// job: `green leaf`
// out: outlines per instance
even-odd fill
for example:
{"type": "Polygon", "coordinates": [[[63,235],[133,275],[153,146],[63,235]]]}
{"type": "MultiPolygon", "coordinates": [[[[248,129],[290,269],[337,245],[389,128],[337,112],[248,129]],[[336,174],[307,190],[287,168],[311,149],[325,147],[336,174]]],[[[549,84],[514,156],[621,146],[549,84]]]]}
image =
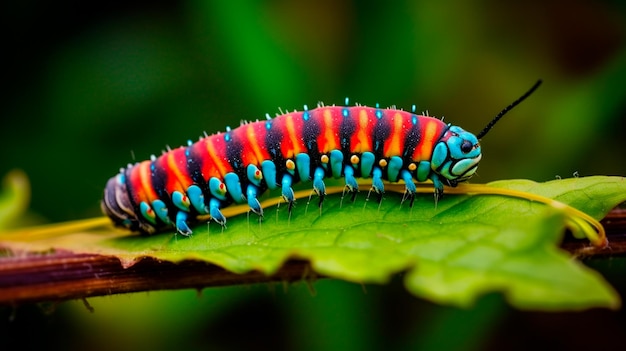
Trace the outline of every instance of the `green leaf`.
{"type": "MultiPolygon", "coordinates": [[[[361,192],[354,203],[335,195],[328,196],[320,213],[315,198],[307,206],[307,198],[300,200],[289,220],[285,205],[276,212],[276,206],[265,208],[265,221],[259,222],[256,216],[241,215],[229,218],[228,227],[223,229],[214,223],[195,227],[193,236],[188,238],[169,233],[146,236],[93,231],[43,240],[36,243],[74,251],[116,255],[130,266],[138,257],[147,256],[175,262],[191,259],[210,262],[237,274],[257,270],[269,275],[276,272],[288,259],[307,259],[317,274],[360,283],[386,283],[394,274],[405,272],[406,289],[417,296],[440,303],[466,307],[474,304],[481,295],[493,292],[502,292],[510,304],[520,309],[573,310],[594,307],[617,308],[620,303],[618,295],[600,275],[576,261],[557,247],[568,224],[572,223],[565,208],[502,195],[447,195],[435,206],[431,195],[419,197],[412,208],[400,202],[401,196],[387,191],[380,207],[373,198],[366,202],[366,190],[361,192]]],[[[492,188],[514,189],[549,197],[575,207],[599,219],[619,203],[626,200],[626,180],[619,177],[586,177],[540,183],[524,180],[497,181],[488,185],[492,188]]]]}

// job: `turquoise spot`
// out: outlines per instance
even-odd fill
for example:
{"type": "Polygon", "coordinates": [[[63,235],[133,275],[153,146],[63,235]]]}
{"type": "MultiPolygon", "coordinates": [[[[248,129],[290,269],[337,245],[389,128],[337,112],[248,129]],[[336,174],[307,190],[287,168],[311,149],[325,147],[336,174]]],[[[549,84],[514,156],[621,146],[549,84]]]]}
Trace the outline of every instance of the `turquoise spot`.
{"type": "Polygon", "coordinates": [[[180,209],[185,211],[189,211],[189,206],[190,204],[188,200],[189,199],[185,200],[185,195],[178,191],[174,191],[172,195],[172,201],[174,205],[180,209]]]}
{"type": "Polygon", "coordinates": [[[339,150],[332,150],[330,153],[330,164],[333,176],[333,177],[337,178],[341,177],[341,173],[343,164],[343,153],[339,150]]]}
{"type": "Polygon", "coordinates": [[[300,179],[300,181],[304,182],[309,181],[310,177],[310,157],[309,155],[304,153],[299,153],[301,154],[296,155],[295,159],[296,167],[297,168],[300,179]]]}
{"type": "Polygon", "coordinates": [[[269,189],[273,189],[277,188],[276,172],[276,168],[275,163],[269,160],[267,160],[262,162],[261,166],[263,175],[266,183],[269,189]]]}
{"type": "Polygon", "coordinates": [[[397,156],[392,156],[389,160],[387,167],[388,179],[389,181],[394,182],[398,180],[398,176],[403,164],[402,158],[401,158],[397,156]]]}
{"type": "Polygon", "coordinates": [[[168,216],[168,210],[165,204],[162,200],[156,200],[152,202],[152,207],[157,217],[166,224],[170,224],[171,222],[168,216]]]}
{"type": "Polygon", "coordinates": [[[432,169],[436,169],[444,163],[448,158],[448,148],[445,142],[439,142],[435,147],[434,151],[433,152],[431,161],[432,165],[432,169]]]}
{"type": "Polygon", "coordinates": [[[349,117],[349,110],[348,108],[344,108],[343,110],[342,108],[342,113],[343,117],[349,117]]]}
{"type": "Polygon", "coordinates": [[[150,207],[147,203],[142,201],[140,204],[140,211],[144,219],[145,219],[149,222],[154,225],[156,225],[156,219],[154,216],[150,216],[148,213],[152,212],[150,207]]]}
{"type": "Polygon", "coordinates": [[[204,202],[204,196],[199,186],[195,185],[190,185],[187,190],[187,194],[192,205],[198,212],[202,214],[206,214],[207,212],[206,206],[204,202]]]}
{"type": "Polygon", "coordinates": [[[373,167],[375,160],[375,156],[373,153],[369,152],[364,152],[361,156],[361,177],[365,178],[369,178],[372,172],[373,167]]]}
{"type": "Polygon", "coordinates": [[[211,177],[209,181],[209,189],[212,195],[217,198],[221,200],[225,200],[226,198],[222,189],[222,184],[223,184],[219,179],[215,177],[211,177]]]}
{"type": "Polygon", "coordinates": [[[469,169],[474,166],[475,162],[476,163],[475,159],[465,159],[458,161],[452,168],[450,172],[456,176],[460,176],[464,174],[469,169]]]}
{"type": "Polygon", "coordinates": [[[379,109],[377,109],[375,113],[375,114],[378,119],[382,119],[383,115],[383,111],[379,109]]]}
{"type": "Polygon", "coordinates": [[[426,161],[423,161],[419,162],[416,175],[419,182],[423,182],[427,180],[431,171],[431,166],[430,162],[426,161]]]}
{"type": "Polygon", "coordinates": [[[242,202],[244,198],[241,185],[240,180],[237,174],[232,172],[230,172],[224,175],[224,183],[228,191],[235,202],[240,203],[242,202]]]}
{"type": "Polygon", "coordinates": [[[246,175],[249,181],[255,185],[259,187],[261,179],[256,178],[257,171],[259,171],[258,167],[250,163],[247,167],[246,171],[246,175]]]}

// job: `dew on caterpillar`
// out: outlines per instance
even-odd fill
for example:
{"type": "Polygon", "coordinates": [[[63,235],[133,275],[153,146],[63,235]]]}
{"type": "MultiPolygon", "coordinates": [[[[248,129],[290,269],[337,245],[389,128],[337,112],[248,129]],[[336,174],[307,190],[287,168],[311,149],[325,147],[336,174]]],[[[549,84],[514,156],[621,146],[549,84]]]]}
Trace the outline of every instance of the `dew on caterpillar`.
{"type": "Polygon", "coordinates": [[[150,233],[173,227],[184,236],[193,233],[190,227],[198,221],[198,216],[207,216],[224,227],[227,219],[220,210],[232,204],[247,204],[251,212],[263,217],[263,209],[257,197],[267,190],[278,189],[291,212],[295,201],[293,185],[299,182],[310,182],[313,192],[319,196],[321,205],[326,194],[325,178],[344,178],[346,191],[353,199],[358,189],[357,178],[371,178],[371,190],[381,201],[384,190],[384,181],[395,182],[402,180],[406,184],[405,199],[412,201],[416,193],[415,182],[433,181],[435,202],[442,196],[444,184],[454,186],[473,177],[482,156],[479,142],[505,114],[535,91],[542,82],[538,81],[531,89],[503,110],[477,135],[438,119],[392,108],[357,106],[322,106],[309,110],[305,104],[303,111],[287,113],[260,121],[243,123],[237,128],[202,138],[198,141],[166,152],[162,155],[124,168],[107,182],[101,206],[104,213],[118,226],[134,231],[150,233]]]}

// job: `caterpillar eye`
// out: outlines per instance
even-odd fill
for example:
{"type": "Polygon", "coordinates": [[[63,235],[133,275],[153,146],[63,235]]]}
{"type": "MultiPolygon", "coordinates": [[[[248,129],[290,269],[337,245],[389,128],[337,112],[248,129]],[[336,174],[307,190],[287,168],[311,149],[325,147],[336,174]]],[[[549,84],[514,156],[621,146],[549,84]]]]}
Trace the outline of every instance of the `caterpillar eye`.
{"type": "Polygon", "coordinates": [[[461,146],[461,151],[464,153],[468,153],[473,150],[473,145],[470,141],[466,140],[464,140],[461,146]]]}

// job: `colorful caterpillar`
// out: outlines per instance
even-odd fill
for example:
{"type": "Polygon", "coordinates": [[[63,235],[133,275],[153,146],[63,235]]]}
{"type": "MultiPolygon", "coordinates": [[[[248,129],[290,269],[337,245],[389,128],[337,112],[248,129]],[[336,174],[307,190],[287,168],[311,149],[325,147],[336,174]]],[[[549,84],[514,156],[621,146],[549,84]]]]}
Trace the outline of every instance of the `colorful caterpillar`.
{"type": "Polygon", "coordinates": [[[444,183],[450,186],[469,179],[475,172],[482,156],[479,141],[503,115],[530,95],[542,82],[538,81],[529,91],[502,111],[476,136],[456,126],[449,125],[438,119],[401,110],[361,106],[319,106],[314,109],[288,113],[262,121],[243,123],[240,127],[203,138],[145,161],[130,165],[108,181],[101,205],[103,212],[111,218],[114,224],[135,231],[150,233],[173,226],[183,235],[191,235],[190,225],[198,221],[197,216],[206,215],[224,227],[226,220],[220,209],[233,203],[247,203],[252,211],[262,218],[263,210],[257,198],[266,190],[280,188],[290,214],[295,201],[292,184],[311,181],[313,190],[319,196],[321,205],[326,194],[324,179],[328,177],[345,178],[345,191],[354,197],[358,189],[357,178],[371,178],[371,190],[381,198],[384,191],[384,180],[391,182],[404,181],[406,185],[405,196],[412,201],[416,191],[415,182],[433,181],[436,202],[442,195],[444,183]]]}

